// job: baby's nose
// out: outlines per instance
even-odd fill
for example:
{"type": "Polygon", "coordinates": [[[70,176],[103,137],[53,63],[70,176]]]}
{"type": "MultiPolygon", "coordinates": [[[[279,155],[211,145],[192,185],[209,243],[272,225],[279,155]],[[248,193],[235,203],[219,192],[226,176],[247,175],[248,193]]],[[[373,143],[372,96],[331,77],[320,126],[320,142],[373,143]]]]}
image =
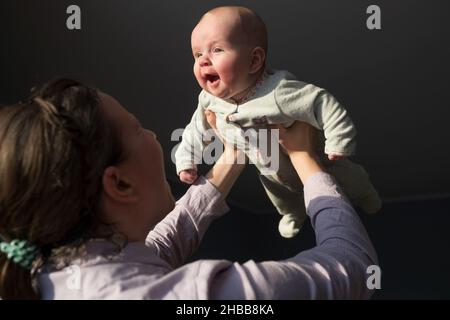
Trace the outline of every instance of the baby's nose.
{"type": "Polygon", "coordinates": [[[202,57],[199,63],[200,67],[206,66],[210,66],[211,65],[211,61],[206,57],[202,57]]]}

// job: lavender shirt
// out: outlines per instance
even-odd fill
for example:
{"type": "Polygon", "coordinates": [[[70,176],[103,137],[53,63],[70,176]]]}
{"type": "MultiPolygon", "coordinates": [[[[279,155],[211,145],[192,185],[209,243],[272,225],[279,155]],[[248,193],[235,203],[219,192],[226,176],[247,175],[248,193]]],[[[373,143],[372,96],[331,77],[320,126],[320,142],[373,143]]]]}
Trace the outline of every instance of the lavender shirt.
{"type": "Polygon", "coordinates": [[[211,221],[227,212],[228,208],[215,187],[201,176],[177,203],[176,207],[149,233],[145,243],[129,243],[120,254],[113,255],[115,246],[106,241],[92,241],[87,244],[88,255],[62,270],[39,274],[38,281],[43,299],[348,299],[369,298],[373,292],[366,287],[367,267],[377,263],[376,253],[363,226],[353,208],[345,198],[332,177],[325,173],[318,173],[309,178],[304,188],[305,202],[316,236],[317,246],[284,261],[270,261],[258,263],[251,260],[243,264],[222,260],[201,260],[184,265],[184,260],[196,250],[211,221]]]}

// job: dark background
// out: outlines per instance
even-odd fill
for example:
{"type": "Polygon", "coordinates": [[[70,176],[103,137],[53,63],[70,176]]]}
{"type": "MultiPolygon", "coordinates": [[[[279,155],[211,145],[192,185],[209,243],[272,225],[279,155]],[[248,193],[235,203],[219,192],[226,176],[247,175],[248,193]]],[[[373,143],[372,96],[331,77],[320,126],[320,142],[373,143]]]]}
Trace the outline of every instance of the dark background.
{"type": "MultiPolygon", "coordinates": [[[[170,151],[176,143],[169,140],[172,131],[187,124],[195,108],[199,88],[192,73],[193,60],[190,49],[190,33],[200,16],[206,11],[218,5],[237,4],[247,6],[257,11],[266,22],[269,32],[269,65],[277,69],[287,69],[304,81],[324,87],[346,106],[358,129],[358,148],[355,160],[365,166],[386,203],[381,213],[372,217],[362,217],[379,253],[383,274],[382,289],[374,296],[378,298],[450,298],[450,260],[448,256],[449,236],[447,230],[450,220],[450,112],[448,94],[450,67],[449,25],[450,5],[449,1],[364,1],[360,0],[270,1],[207,1],[91,0],[87,1],[45,0],[36,1],[2,0],[0,4],[0,103],[12,103],[24,97],[32,86],[57,76],[71,77],[93,85],[114,96],[147,127],[155,131],[166,153],[167,173],[175,194],[180,195],[186,188],[177,182],[174,166],[170,160],[170,151]],[[66,9],[71,3],[81,6],[82,29],[71,31],[66,28],[66,9]],[[381,6],[382,30],[366,29],[366,9],[371,3],[381,6]]],[[[277,233],[276,226],[279,218],[266,198],[253,169],[248,167],[229,197],[233,212],[212,226],[196,258],[224,258],[242,261],[249,259],[282,259],[314,244],[311,227],[307,226],[300,236],[293,240],[283,240],[277,233]]]]}

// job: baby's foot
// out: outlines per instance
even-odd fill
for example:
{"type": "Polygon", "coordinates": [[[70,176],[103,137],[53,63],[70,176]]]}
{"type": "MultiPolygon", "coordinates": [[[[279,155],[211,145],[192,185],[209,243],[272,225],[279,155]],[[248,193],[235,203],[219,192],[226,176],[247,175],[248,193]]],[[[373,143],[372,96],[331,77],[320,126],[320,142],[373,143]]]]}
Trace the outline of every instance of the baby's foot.
{"type": "Polygon", "coordinates": [[[298,234],[304,222],[295,215],[291,214],[286,214],[288,215],[283,215],[279,223],[278,229],[282,237],[287,238],[291,238],[298,234]]]}
{"type": "Polygon", "coordinates": [[[381,209],[382,205],[382,202],[377,192],[373,189],[368,195],[357,200],[357,204],[365,213],[369,214],[373,214],[377,212],[381,209]]]}

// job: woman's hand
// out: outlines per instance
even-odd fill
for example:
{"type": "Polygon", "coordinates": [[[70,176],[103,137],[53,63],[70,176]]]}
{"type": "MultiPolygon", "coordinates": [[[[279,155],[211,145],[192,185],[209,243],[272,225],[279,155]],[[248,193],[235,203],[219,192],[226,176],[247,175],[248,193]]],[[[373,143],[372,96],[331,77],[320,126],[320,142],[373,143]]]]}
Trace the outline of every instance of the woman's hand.
{"type": "Polygon", "coordinates": [[[307,123],[298,121],[296,121],[288,129],[281,125],[277,125],[273,127],[279,130],[279,141],[282,146],[289,156],[297,152],[302,152],[307,153],[314,156],[314,144],[316,132],[316,129],[307,123]]]}
{"type": "Polygon", "coordinates": [[[229,143],[222,137],[217,129],[216,122],[216,117],[215,113],[209,110],[205,110],[205,116],[208,123],[214,131],[217,137],[221,140],[224,145],[225,152],[226,151],[232,151],[236,150],[235,146],[229,143]]]}
{"type": "Polygon", "coordinates": [[[211,170],[207,173],[206,177],[221,193],[224,199],[227,196],[233,185],[245,166],[245,155],[242,151],[237,149],[232,145],[226,142],[220,135],[217,130],[215,113],[208,110],[205,111],[205,116],[210,126],[215,130],[216,134],[224,144],[224,151],[211,170]]]}
{"type": "Polygon", "coordinates": [[[321,167],[316,157],[314,150],[316,130],[315,128],[305,122],[295,121],[291,127],[285,129],[282,125],[278,125],[271,127],[279,130],[279,142],[289,156],[294,167],[303,183],[304,185],[310,176],[318,172],[322,172],[324,171],[321,167]]]}

